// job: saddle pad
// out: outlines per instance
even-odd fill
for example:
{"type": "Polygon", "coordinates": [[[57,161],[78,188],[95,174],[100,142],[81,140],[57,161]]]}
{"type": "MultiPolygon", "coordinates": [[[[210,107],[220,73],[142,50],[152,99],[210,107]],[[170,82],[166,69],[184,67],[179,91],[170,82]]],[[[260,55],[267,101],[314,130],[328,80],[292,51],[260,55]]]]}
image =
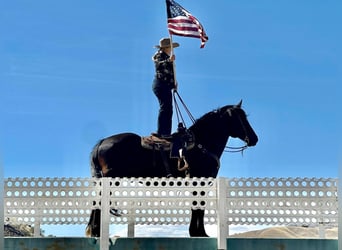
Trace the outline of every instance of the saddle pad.
{"type": "Polygon", "coordinates": [[[169,151],[171,148],[171,142],[167,141],[167,140],[156,137],[157,136],[149,135],[151,136],[141,137],[141,143],[142,147],[149,149],[160,150],[169,151]]]}

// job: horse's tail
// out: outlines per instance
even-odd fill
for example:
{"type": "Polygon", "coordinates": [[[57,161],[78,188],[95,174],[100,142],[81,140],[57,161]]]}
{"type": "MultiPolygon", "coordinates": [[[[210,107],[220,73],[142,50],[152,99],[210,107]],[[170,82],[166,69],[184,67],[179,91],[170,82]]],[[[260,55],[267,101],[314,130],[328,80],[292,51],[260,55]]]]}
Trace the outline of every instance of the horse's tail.
{"type": "Polygon", "coordinates": [[[91,171],[92,177],[98,177],[96,178],[102,177],[101,171],[101,167],[99,161],[99,148],[103,140],[101,140],[95,145],[91,153],[90,161],[91,167],[91,171]]]}
{"type": "MultiPolygon", "coordinates": [[[[100,218],[101,210],[97,209],[92,209],[91,214],[86,228],[85,233],[87,237],[99,237],[100,235],[100,218]]],[[[99,148],[103,141],[104,140],[100,140],[94,147],[90,155],[90,157],[91,173],[92,177],[98,178],[102,177],[102,173],[101,168],[99,161],[99,148]]]]}

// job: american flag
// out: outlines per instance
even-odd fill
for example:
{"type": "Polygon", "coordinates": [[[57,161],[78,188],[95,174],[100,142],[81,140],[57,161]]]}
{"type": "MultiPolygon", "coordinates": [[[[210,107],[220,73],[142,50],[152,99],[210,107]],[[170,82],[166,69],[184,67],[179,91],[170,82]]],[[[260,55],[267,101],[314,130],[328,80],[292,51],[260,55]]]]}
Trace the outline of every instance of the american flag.
{"type": "Polygon", "coordinates": [[[199,21],[189,12],[176,2],[172,0],[166,0],[167,15],[168,21],[168,29],[170,34],[189,37],[200,38],[201,40],[201,48],[203,48],[205,44],[208,40],[208,37],[205,32],[203,27],[199,21]]]}

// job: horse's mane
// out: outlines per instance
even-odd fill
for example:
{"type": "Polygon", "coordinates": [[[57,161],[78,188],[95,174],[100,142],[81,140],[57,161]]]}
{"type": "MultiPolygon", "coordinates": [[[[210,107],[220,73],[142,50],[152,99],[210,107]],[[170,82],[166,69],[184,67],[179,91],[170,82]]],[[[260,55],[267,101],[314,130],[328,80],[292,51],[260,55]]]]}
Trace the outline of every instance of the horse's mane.
{"type": "Polygon", "coordinates": [[[234,105],[228,105],[214,109],[211,111],[203,115],[199,118],[195,120],[194,124],[191,127],[190,125],[190,130],[195,128],[199,125],[206,124],[210,124],[212,120],[212,119],[216,119],[218,115],[221,116],[223,111],[225,112],[228,109],[232,108],[236,108],[236,106],[234,105]]]}
{"type": "Polygon", "coordinates": [[[217,108],[212,110],[207,113],[206,113],[199,118],[195,120],[195,122],[191,127],[195,126],[198,123],[202,123],[203,121],[207,121],[211,120],[207,118],[213,117],[217,115],[221,115],[223,110],[224,112],[228,109],[237,107],[234,105],[225,105],[227,106],[217,108]]]}

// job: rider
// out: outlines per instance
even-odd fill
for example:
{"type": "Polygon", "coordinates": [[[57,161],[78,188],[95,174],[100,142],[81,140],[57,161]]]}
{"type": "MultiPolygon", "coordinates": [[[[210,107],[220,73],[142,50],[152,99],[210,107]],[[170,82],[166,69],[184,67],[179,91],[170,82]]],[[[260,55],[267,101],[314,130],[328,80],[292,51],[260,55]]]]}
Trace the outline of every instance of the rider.
{"type": "Polygon", "coordinates": [[[152,89],[157,98],[159,102],[158,127],[156,133],[152,133],[152,135],[162,138],[169,138],[171,134],[172,126],[172,115],[173,111],[172,100],[172,90],[177,90],[177,83],[174,76],[174,68],[173,61],[175,60],[175,56],[172,52],[172,48],[179,47],[179,43],[173,43],[171,48],[171,38],[163,38],[159,41],[159,45],[154,46],[159,50],[153,55],[152,59],[155,65],[155,74],[153,82],[152,89]]]}

